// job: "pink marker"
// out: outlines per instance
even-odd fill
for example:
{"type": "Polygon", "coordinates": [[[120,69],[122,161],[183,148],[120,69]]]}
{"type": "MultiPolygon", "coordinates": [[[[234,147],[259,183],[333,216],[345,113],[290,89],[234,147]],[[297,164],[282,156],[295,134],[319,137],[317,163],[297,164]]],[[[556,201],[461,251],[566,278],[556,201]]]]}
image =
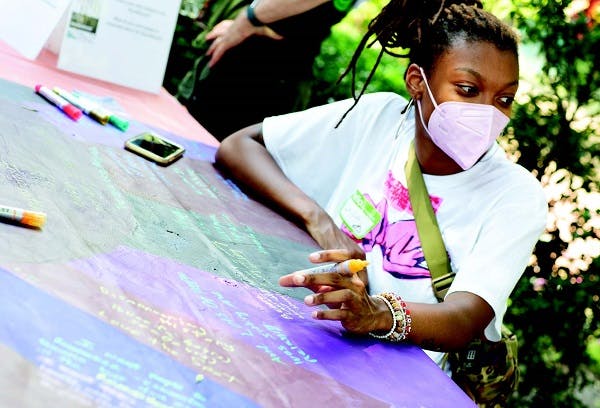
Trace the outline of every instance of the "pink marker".
{"type": "Polygon", "coordinates": [[[35,91],[42,96],[48,101],[56,106],[64,112],[68,116],[73,120],[76,121],[82,116],[82,111],[54,92],[48,88],[39,84],[35,86],[35,91]]]}

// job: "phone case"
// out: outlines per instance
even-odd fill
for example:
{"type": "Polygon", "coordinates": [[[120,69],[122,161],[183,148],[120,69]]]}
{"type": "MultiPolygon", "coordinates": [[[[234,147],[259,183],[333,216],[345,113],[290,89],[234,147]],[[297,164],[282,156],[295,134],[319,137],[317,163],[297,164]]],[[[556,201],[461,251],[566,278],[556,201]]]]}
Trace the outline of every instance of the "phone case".
{"type": "Polygon", "coordinates": [[[185,150],[184,147],[164,137],[152,132],[145,132],[130,139],[125,142],[125,148],[143,157],[162,165],[167,165],[173,162],[182,156],[185,150]],[[160,149],[164,150],[169,149],[165,152],[160,149]],[[149,145],[149,148],[144,147],[149,145]]]}

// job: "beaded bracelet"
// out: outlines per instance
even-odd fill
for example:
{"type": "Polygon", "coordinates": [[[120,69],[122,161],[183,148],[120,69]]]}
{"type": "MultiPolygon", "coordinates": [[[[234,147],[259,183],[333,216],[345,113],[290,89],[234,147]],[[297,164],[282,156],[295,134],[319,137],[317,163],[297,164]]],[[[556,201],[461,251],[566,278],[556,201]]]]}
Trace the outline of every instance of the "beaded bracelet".
{"type": "MultiPolygon", "coordinates": [[[[389,332],[388,332],[384,335],[380,335],[376,334],[373,332],[369,332],[369,335],[375,338],[382,339],[387,339],[391,337],[394,333],[397,327],[397,321],[394,317],[392,326],[392,327],[389,332]]],[[[388,299],[382,295],[376,295],[373,297],[381,299],[386,305],[392,314],[394,316],[395,315],[394,310],[394,308],[388,299]]]]}
{"type": "Polygon", "coordinates": [[[385,334],[381,335],[373,332],[369,332],[369,335],[375,338],[389,340],[387,341],[398,342],[406,339],[407,335],[411,332],[411,326],[412,320],[408,309],[405,302],[401,298],[401,297],[392,293],[388,292],[373,296],[380,299],[382,299],[392,314],[393,318],[392,328],[385,334]]]}

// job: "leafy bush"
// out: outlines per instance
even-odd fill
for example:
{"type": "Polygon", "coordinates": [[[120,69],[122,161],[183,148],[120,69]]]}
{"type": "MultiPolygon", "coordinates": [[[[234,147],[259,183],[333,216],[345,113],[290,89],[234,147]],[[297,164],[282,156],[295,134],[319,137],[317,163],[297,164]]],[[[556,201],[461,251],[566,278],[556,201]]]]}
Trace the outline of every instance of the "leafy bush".
{"type": "Polygon", "coordinates": [[[508,134],[519,162],[539,176],[545,188],[550,210],[546,232],[536,247],[532,261],[511,297],[513,301],[507,317],[521,335],[522,342],[520,352],[524,372],[517,401],[519,407],[577,407],[586,405],[576,397],[587,384],[598,381],[598,361],[594,362],[587,350],[600,336],[600,295],[598,282],[600,269],[600,194],[598,190],[598,161],[599,123],[597,115],[600,105],[600,73],[594,69],[600,61],[600,29],[582,15],[571,16],[569,11],[570,1],[531,0],[514,2],[512,17],[524,34],[524,40],[538,45],[544,61],[536,82],[516,107],[513,119],[513,132],[508,134]]]}

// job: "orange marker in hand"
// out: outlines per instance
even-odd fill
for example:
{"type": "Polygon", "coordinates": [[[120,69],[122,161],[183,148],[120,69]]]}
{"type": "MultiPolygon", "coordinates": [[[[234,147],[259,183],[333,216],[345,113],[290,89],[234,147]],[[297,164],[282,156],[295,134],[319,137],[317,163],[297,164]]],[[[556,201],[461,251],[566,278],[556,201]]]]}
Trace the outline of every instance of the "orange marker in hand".
{"type": "Polygon", "coordinates": [[[349,274],[356,273],[364,269],[368,265],[368,261],[360,259],[351,259],[337,263],[333,263],[321,265],[315,267],[297,271],[293,273],[308,274],[312,274],[329,273],[336,272],[342,274],[349,274]]]}

